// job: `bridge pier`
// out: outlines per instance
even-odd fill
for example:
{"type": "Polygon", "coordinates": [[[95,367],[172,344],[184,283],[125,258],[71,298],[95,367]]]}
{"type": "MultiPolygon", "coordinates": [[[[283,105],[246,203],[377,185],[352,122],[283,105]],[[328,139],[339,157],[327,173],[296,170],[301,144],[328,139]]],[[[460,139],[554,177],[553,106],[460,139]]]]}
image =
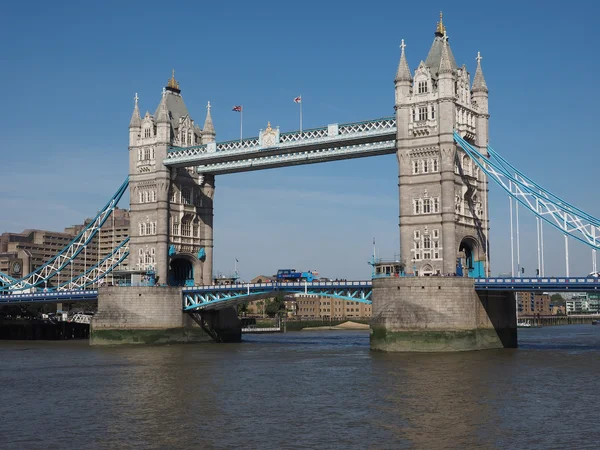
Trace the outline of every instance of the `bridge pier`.
{"type": "Polygon", "coordinates": [[[148,344],[161,344],[211,341],[211,337],[201,328],[195,324],[190,316],[182,311],[182,292],[180,287],[103,287],[98,290],[98,311],[92,320],[90,326],[90,345],[148,344]]]}
{"type": "Polygon", "coordinates": [[[238,317],[237,312],[235,307],[229,307],[218,310],[209,310],[197,312],[191,312],[190,315],[200,326],[215,342],[222,343],[230,343],[241,342],[242,334],[241,322],[238,317]]]}
{"type": "Polygon", "coordinates": [[[372,296],[373,304],[372,332],[370,341],[371,349],[376,350],[402,352],[441,352],[479,350],[497,348],[517,348],[516,315],[514,293],[507,291],[475,291],[473,279],[457,277],[392,277],[374,279],[372,296]]]}

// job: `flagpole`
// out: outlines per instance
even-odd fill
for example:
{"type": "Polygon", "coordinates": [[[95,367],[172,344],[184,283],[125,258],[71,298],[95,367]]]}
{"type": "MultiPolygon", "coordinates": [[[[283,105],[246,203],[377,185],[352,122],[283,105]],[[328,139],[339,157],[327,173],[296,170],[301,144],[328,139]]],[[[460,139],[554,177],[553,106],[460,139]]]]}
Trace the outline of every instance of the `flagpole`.
{"type": "Polygon", "coordinates": [[[300,133],[302,134],[303,129],[302,118],[302,95],[299,97],[301,98],[300,103],[300,133]]]}
{"type": "Polygon", "coordinates": [[[240,142],[242,142],[243,138],[243,104],[240,110],[240,142]]]}

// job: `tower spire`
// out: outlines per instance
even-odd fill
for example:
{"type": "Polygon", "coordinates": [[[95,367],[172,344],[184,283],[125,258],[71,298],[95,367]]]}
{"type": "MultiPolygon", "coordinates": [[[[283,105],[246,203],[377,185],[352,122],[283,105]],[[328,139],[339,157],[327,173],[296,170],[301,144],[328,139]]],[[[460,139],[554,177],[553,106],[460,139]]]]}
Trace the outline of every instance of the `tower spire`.
{"type": "Polygon", "coordinates": [[[452,63],[451,63],[448,51],[448,35],[444,32],[443,42],[439,68],[438,72],[439,74],[448,73],[453,73],[452,63]]]}
{"type": "Polygon", "coordinates": [[[156,122],[159,123],[165,123],[169,122],[169,116],[167,104],[167,96],[166,91],[163,91],[163,94],[158,109],[158,113],[156,118],[156,122]]]}
{"type": "Polygon", "coordinates": [[[139,98],[137,93],[136,92],[134,99],[134,108],[130,122],[129,128],[141,127],[141,118],[138,103],[139,98]]]}
{"type": "Polygon", "coordinates": [[[444,25],[443,24],[443,14],[441,10],[440,13],[439,17],[440,19],[437,25],[435,34],[441,36],[445,35],[446,31],[446,29],[444,25]]]}
{"type": "Polygon", "coordinates": [[[488,92],[488,90],[483,74],[481,66],[481,58],[482,60],[479,50],[476,58],[477,62],[477,67],[476,72],[474,78],[472,89],[473,92],[488,92]]]}
{"type": "Polygon", "coordinates": [[[214,136],[216,134],[215,131],[212,119],[211,112],[211,106],[210,101],[208,101],[207,106],[207,113],[203,129],[203,133],[207,134],[211,134],[214,136]]]}
{"type": "Polygon", "coordinates": [[[166,88],[168,90],[173,92],[180,93],[180,88],[179,83],[175,78],[174,73],[175,75],[175,69],[172,69],[172,76],[168,81],[166,88]]]}
{"type": "Polygon", "coordinates": [[[404,39],[402,39],[400,47],[401,49],[401,55],[395,79],[396,82],[401,81],[412,81],[411,73],[405,54],[405,50],[406,44],[404,43],[404,39]]]}

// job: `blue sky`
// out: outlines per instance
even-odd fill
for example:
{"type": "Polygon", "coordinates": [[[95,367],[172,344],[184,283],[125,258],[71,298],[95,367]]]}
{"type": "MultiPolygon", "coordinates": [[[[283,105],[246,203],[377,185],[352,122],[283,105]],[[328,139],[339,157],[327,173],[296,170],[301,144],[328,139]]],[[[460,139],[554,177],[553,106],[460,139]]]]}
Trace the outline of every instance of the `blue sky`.
{"type": "MultiPolygon", "coordinates": [[[[405,38],[410,68],[414,70],[431,45],[440,8],[458,64],[465,63],[473,75],[477,51],[482,51],[484,72],[490,92],[490,137],[493,148],[539,183],[592,214],[600,216],[597,198],[598,94],[598,2],[519,1],[485,2],[468,0],[463,2],[376,2],[185,2],[11,2],[3,6],[0,21],[0,83],[4,88],[1,109],[0,232],[36,228],[61,229],[94,214],[127,176],[127,140],[134,93],[139,93],[141,113],[154,111],[173,67],[192,118],[203,124],[206,102],[210,99],[218,141],[239,137],[239,114],[231,111],[232,105],[244,104],[244,135],[253,136],[270,121],[284,130],[298,129],[298,108],[291,99],[302,93],[305,128],[393,115],[393,79],[398,61],[400,40],[405,38]]],[[[380,255],[392,257],[399,252],[397,167],[394,155],[217,177],[215,213],[215,271],[229,273],[237,256],[242,277],[273,273],[280,268],[317,269],[325,276],[355,279],[368,277],[373,235],[380,255]]],[[[496,185],[490,190],[493,273],[510,270],[508,200],[496,185]]],[[[560,235],[545,227],[546,274],[564,275],[564,245],[560,235]]],[[[536,268],[535,220],[521,214],[521,256],[528,275],[536,268]]],[[[571,274],[590,272],[591,252],[575,243],[570,246],[571,274]]]]}

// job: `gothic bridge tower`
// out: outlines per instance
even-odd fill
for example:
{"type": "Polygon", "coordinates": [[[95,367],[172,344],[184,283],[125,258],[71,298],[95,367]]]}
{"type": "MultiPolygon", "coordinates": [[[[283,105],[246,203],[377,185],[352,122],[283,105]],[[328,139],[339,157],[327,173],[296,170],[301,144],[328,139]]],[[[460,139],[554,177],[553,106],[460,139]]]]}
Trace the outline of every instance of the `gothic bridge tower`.
{"type": "Polygon", "coordinates": [[[397,123],[397,155],[399,167],[400,229],[401,255],[408,272],[416,271],[419,275],[456,273],[459,257],[464,271],[475,277],[489,274],[489,243],[488,189],[487,178],[461,149],[455,143],[453,137],[454,129],[476,146],[481,153],[487,154],[488,134],[488,91],[481,67],[481,58],[478,53],[474,82],[470,85],[470,75],[465,65],[458,67],[450,47],[447,33],[440,14],[432,45],[425,61],[421,61],[413,75],[406,60],[404,40],[401,46],[401,57],[395,79],[395,104],[397,123]]]}
{"type": "Polygon", "coordinates": [[[129,166],[130,188],[130,269],[145,271],[151,269],[156,272],[160,284],[182,285],[187,284],[212,284],[213,212],[214,176],[200,176],[191,168],[170,169],[163,164],[170,146],[185,147],[204,144],[215,141],[215,131],[212,121],[209,102],[204,128],[200,128],[189,115],[173,70],[173,75],[163,90],[162,97],[154,115],[147,112],[141,118],[136,94],[134,109],[129,127],[129,166]]]}

